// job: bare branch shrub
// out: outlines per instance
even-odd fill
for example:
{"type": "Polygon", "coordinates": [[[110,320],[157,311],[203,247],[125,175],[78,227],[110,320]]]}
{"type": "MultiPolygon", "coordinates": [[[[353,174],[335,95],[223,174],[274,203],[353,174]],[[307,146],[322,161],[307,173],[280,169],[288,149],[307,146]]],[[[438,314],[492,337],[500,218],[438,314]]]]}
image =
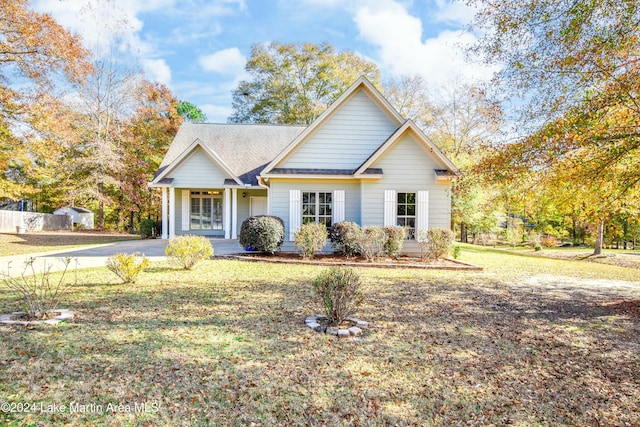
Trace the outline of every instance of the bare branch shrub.
{"type": "MultiPolygon", "coordinates": [[[[30,257],[25,263],[24,269],[19,277],[12,277],[10,273],[10,264],[6,273],[2,273],[2,285],[22,300],[26,307],[26,312],[28,320],[38,320],[50,318],[58,307],[59,302],[66,293],[71,285],[67,280],[67,276],[68,268],[71,263],[72,259],[68,257],[61,259],[64,264],[64,268],[58,280],[54,281],[51,277],[51,271],[52,265],[48,265],[44,262],[42,273],[37,272],[34,265],[35,259],[30,257]]],[[[75,278],[73,284],[77,284],[77,258],[76,261],[75,278]]]]}

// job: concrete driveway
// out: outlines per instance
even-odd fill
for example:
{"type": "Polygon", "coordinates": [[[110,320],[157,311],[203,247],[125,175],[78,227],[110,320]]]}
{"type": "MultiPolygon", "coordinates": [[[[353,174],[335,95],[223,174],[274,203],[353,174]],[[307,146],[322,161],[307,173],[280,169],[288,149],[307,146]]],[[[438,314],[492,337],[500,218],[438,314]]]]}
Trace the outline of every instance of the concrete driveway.
{"type": "MultiPolygon", "coordinates": [[[[61,258],[70,257],[77,260],[77,268],[88,268],[105,266],[107,258],[116,253],[125,253],[132,254],[137,252],[146,256],[151,261],[166,261],[165,251],[168,241],[159,239],[148,239],[146,240],[132,240],[88,246],[79,248],[39,253],[0,257],[0,273],[6,274],[8,270],[11,276],[18,276],[23,273],[25,262],[30,258],[35,258],[34,267],[37,274],[50,266],[51,271],[59,271],[65,268],[61,258]]],[[[244,252],[237,240],[210,239],[214,248],[214,256],[224,256],[244,252]]],[[[75,267],[75,261],[73,261],[69,268],[75,267]]]]}

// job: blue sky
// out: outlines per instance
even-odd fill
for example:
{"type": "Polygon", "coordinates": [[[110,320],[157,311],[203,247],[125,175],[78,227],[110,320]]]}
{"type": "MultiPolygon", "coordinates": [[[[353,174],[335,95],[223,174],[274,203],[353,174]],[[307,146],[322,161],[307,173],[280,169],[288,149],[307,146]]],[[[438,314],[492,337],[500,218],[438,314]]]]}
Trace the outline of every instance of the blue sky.
{"type": "Polygon", "coordinates": [[[136,60],[149,79],[166,84],[178,98],[194,103],[206,113],[210,122],[224,122],[231,113],[231,92],[241,79],[246,79],[244,67],[253,44],[273,41],[286,42],[331,43],[337,51],[347,49],[377,63],[383,77],[420,74],[435,89],[454,80],[487,80],[493,71],[482,64],[466,62],[460,46],[475,41],[475,35],[464,31],[474,12],[461,3],[444,0],[403,1],[399,0],[92,0],[31,0],[32,7],[39,12],[48,12],[59,22],[81,36],[90,49],[99,49],[113,38],[113,26],[120,29],[120,39],[127,43],[121,50],[122,59],[136,60]]]}

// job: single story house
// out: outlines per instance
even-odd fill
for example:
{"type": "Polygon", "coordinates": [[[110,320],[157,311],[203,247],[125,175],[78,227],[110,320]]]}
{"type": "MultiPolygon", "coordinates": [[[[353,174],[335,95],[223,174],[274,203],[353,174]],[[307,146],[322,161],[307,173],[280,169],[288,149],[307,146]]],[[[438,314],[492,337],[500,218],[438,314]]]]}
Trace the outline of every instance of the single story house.
{"type": "Polygon", "coordinates": [[[368,80],[361,77],[309,126],[294,126],[259,124],[183,124],[169,148],[150,186],[162,190],[162,239],[181,234],[193,234],[237,239],[241,222],[251,216],[269,214],[283,218],[285,225],[286,240],[293,241],[295,231],[308,222],[317,222],[329,225],[341,221],[352,221],[362,225],[400,225],[409,227],[413,239],[417,230],[433,227],[449,228],[451,212],[451,181],[459,173],[457,169],[412,121],[404,119],[368,80]]]}

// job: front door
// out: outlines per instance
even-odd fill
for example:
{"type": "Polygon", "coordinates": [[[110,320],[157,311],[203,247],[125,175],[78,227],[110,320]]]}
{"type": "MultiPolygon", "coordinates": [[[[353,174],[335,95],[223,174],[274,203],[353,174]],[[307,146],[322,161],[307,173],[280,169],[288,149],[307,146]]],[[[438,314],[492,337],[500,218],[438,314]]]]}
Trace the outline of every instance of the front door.
{"type": "Polygon", "coordinates": [[[264,215],[268,215],[268,202],[267,197],[250,197],[250,215],[253,216],[264,215]]]}

